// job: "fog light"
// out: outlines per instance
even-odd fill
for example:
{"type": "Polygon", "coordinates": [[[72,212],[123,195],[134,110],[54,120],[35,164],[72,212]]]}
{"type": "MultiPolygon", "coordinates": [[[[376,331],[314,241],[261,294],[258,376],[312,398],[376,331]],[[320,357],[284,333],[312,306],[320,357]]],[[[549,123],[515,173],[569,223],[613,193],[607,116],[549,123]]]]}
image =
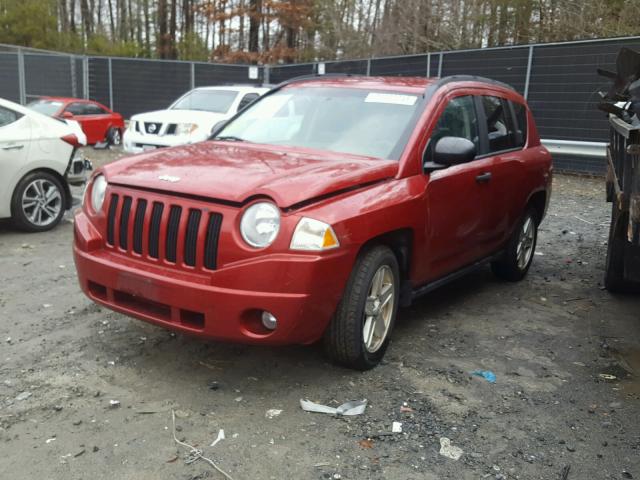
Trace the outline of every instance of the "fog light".
{"type": "Polygon", "coordinates": [[[264,311],[262,314],[262,323],[265,328],[269,330],[275,330],[277,326],[277,321],[276,317],[272,314],[270,312],[264,311]]]}

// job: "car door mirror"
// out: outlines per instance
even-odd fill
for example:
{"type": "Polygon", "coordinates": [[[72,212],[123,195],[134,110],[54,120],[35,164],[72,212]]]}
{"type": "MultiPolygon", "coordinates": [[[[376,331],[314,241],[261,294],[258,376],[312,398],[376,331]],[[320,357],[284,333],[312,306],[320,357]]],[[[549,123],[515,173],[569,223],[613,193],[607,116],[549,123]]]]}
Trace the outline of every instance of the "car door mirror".
{"type": "Polygon", "coordinates": [[[439,139],[436,143],[431,156],[430,154],[431,159],[425,159],[424,166],[425,172],[446,168],[450,166],[465,163],[474,159],[476,155],[476,148],[475,144],[466,138],[460,137],[447,136],[439,139]]]}
{"type": "Polygon", "coordinates": [[[73,117],[74,117],[72,113],[68,111],[66,111],[62,113],[62,118],[67,119],[73,119],[73,117]]]}

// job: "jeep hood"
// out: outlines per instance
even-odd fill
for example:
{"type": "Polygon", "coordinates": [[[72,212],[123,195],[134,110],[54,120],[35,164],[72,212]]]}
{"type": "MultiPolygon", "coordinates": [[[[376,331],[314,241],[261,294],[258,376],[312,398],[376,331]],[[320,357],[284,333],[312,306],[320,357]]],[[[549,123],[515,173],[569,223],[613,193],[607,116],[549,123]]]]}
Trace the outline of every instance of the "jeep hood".
{"type": "Polygon", "coordinates": [[[119,185],[173,192],[240,204],[254,196],[267,196],[271,198],[283,209],[306,201],[394,177],[398,170],[398,163],[394,161],[307,149],[231,142],[203,142],[196,144],[146,153],[115,162],[104,167],[104,172],[108,182],[119,185]]]}

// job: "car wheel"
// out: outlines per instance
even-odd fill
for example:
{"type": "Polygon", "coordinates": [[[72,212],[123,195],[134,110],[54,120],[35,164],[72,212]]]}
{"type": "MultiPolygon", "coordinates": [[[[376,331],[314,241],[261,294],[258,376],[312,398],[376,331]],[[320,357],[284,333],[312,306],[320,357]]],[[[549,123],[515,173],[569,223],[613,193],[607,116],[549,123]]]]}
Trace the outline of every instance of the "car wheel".
{"type": "Polygon", "coordinates": [[[377,246],[359,256],[345,289],[344,295],[325,334],[324,341],[327,354],[335,362],[354,369],[365,370],[373,368],[381,361],[387,348],[397,313],[399,302],[399,268],[397,258],[387,246],[377,246]]]}
{"type": "Polygon", "coordinates": [[[45,172],[35,172],[25,176],[19,183],[14,192],[11,206],[12,218],[17,227],[23,230],[31,232],[40,232],[52,229],[61,221],[65,210],[65,193],[61,182],[54,176],[45,172]]]}
{"type": "Polygon", "coordinates": [[[538,225],[537,226],[535,211],[529,208],[519,222],[507,244],[504,252],[502,256],[491,264],[493,273],[499,278],[510,281],[519,281],[525,277],[532,263],[536,246],[538,225]]]}
{"type": "Polygon", "coordinates": [[[604,285],[607,290],[612,293],[636,293],[640,292],[640,284],[636,282],[631,282],[625,278],[625,268],[624,264],[625,256],[625,248],[627,241],[627,232],[629,221],[629,212],[621,212],[617,205],[617,200],[613,200],[610,230],[605,268],[604,285]]]}
{"type": "Polygon", "coordinates": [[[109,129],[107,136],[108,145],[117,146],[121,145],[122,141],[122,135],[120,129],[113,127],[109,129]]]}

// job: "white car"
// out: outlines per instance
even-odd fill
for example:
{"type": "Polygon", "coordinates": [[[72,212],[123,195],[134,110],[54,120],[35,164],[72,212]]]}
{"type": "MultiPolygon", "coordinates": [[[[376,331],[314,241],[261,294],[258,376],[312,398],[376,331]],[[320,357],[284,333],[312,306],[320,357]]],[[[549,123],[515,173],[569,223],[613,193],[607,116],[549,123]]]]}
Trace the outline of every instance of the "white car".
{"type": "Polygon", "coordinates": [[[74,128],[61,121],[51,118],[12,102],[0,98],[0,218],[11,218],[17,227],[27,231],[36,232],[49,230],[59,223],[67,209],[72,207],[70,184],[80,184],[85,180],[86,170],[90,168],[78,148],[80,144],[74,128]]]}
{"type": "Polygon", "coordinates": [[[200,87],[188,92],[173,103],[168,109],[139,114],[132,116],[123,137],[124,150],[131,153],[136,153],[160,147],[168,147],[199,142],[208,139],[214,126],[220,122],[230,118],[269,90],[268,88],[248,86],[221,86],[219,87],[200,87]]]}

